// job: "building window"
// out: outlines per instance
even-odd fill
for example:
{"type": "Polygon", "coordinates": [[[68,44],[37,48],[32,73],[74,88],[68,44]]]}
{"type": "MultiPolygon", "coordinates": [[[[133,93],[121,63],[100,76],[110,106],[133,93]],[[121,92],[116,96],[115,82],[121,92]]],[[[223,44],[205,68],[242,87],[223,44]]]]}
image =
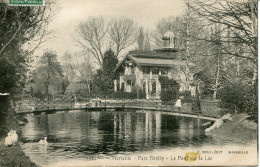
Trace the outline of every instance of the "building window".
{"type": "Polygon", "coordinates": [[[152,85],[152,89],[151,94],[154,95],[156,94],[156,82],[153,82],[152,85]]]}
{"type": "Polygon", "coordinates": [[[153,66],[152,71],[153,76],[154,74],[157,75],[159,74],[159,69],[160,68],[154,67],[153,66]]]}
{"type": "Polygon", "coordinates": [[[131,73],[134,74],[135,74],[135,69],[132,65],[130,68],[131,69],[131,73]]]}
{"type": "Polygon", "coordinates": [[[150,68],[148,67],[144,67],[143,69],[143,73],[146,74],[150,74],[150,68]]]}
{"type": "Polygon", "coordinates": [[[146,93],[146,82],[143,82],[143,93],[146,93]]]}
{"type": "Polygon", "coordinates": [[[161,68],[161,75],[168,75],[168,69],[166,68],[161,68]]]}

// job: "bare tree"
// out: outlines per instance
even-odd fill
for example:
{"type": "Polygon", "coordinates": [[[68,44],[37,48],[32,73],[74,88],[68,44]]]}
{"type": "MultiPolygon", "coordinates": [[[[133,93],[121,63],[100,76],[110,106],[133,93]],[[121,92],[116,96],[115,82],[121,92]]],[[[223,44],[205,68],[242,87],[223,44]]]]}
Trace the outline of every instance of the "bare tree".
{"type": "Polygon", "coordinates": [[[74,69],[73,64],[75,64],[74,62],[73,55],[69,52],[68,51],[63,54],[65,55],[62,55],[61,60],[62,67],[63,69],[64,77],[70,82],[74,82],[75,78],[75,73],[73,69],[74,69]]]}
{"type": "Polygon", "coordinates": [[[108,26],[103,17],[99,16],[101,17],[93,17],[89,18],[86,22],[83,22],[78,25],[76,29],[76,33],[74,37],[75,41],[83,48],[85,52],[87,52],[91,53],[94,57],[98,65],[101,66],[103,62],[104,56],[103,54],[106,46],[106,35],[108,28],[108,26]]]}
{"type": "Polygon", "coordinates": [[[133,20],[127,18],[121,17],[120,18],[116,18],[111,20],[109,30],[108,32],[109,36],[114,43],[115,50],[115,54],[118,58],[120,52],[124,49],[130,46],[136,42],[138,32],[137,25],[137,24],[133,22],[133,20]]]}
{"type": "Polygon", "coordinates": [[[162,38],[165,33],[170,29],[175,34],[177,34],[176,25],[177,25],[176,22],[177,18],[172,16],[167,18],[162,19],[158,22],[156,26],[156,30],[152,32],[151,36],[152,38],[152,42],[155,47],[163,47],[163,43],[162,38]]]}
{"type": "Polygon", "coordinates": [[[77,80],[81,82],[86,83],[88,89],[88,93],[90,93],[91,89],[90,91],[91,84],[93,80],[94,75],[93,70],[94,70],[90,62],[90,57],[84,54],[82,56],[82,54],[78,56],[78,59],[76,59],[76,65],[74,70],[76,75],[75,76],[77,80]]]}
{"type": "Polygon", "coordinates": [[[108,23],[104,18],[100,16],[101,17],[91,17],[85,22],[80,23],[76,28],[76,32],[74,36],[74,40],[82,47],[85,53],[90,53],[95,58],[96,62],[101,67],[103,62],[104,56],[104,51],[110,48],[114,47],[116,52],[117,57],[121,51],[126,48],[133,44],[136,40],[137,28],[136,24],[131,20],[126,18],[119,18],[113,19],[108,23]]]}
{"type": "Polygon", "coordinates": [[[68,80],[70,83],[77,82],[85,83],[86,84],[88,89],[87,91],[90,93],[90,85],[92,84],[93,76],[93,68],[90,62],[90,57],[86,54],[75,53],[72,55],[71,53],[67,52],[62,56],[62,61],[63,71],[65,76],[68,80]]]}
{"type": "Polygon", "coordinates": [[[239,57],[247,60],[251,62],[254,67],[254,74],[252,78],[252,81],[254,84],[257,77],[257,31],[257,1],[252,0],[238,1],[217,1],[213,0],[211,1],[193,0],[191,6],[193,10],[196,13],[205,20],[204,23],[209,23],[206,26],[210,27],[212,23],[218,24],[222,25],[222,32],[226,32],[230,31],[232,35],[229,36],[229,38],[221,38],[221,44],[222,42],[221,48],[223,53],[232,57],[239,57]],[[243,53],[238,53],[235,48],[239,45],[243,47],[243,53]]]}

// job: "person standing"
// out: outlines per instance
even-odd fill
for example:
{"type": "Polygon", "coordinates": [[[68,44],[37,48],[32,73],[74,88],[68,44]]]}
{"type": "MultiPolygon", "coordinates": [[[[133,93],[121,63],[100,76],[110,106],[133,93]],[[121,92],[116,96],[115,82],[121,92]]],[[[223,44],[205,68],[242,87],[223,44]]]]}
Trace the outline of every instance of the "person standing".
{"type": "Polygon", "coordinates": [[[175,105],[176,108],[177,106],[179,113],[181,110],[182,105],[181,102],[181,97],[179,97],[176,102],[175,105]]]}

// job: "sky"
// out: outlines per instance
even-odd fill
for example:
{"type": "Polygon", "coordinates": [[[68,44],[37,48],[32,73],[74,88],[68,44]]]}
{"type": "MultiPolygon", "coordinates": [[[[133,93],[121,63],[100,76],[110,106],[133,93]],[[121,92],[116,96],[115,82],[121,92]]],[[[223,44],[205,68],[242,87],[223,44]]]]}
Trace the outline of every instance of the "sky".
{"type": "Polygon", "coordinates": [[[155,29],[156,24],[160,19],[165,18],[171,16],[177,16],[183,14],[185,5],[184,0],[56,0],[57,7],[56,14],[52,21],[51,21],[49,25],[49,29],[52,29],[54,32],[49,40],[42,44],[36,53],[37,55],[41,54],[44,50],[51,49],[55,51],[59,56],[63,55],[66,51],[71,52],[78,52],[81,50],[73,40],[72,36],[76,26],[81,22],[86,21],[89,17],[94,16],[102,16],[109,19],[113,17],[124,16],[130,18],[149,31],[155,29]]]}

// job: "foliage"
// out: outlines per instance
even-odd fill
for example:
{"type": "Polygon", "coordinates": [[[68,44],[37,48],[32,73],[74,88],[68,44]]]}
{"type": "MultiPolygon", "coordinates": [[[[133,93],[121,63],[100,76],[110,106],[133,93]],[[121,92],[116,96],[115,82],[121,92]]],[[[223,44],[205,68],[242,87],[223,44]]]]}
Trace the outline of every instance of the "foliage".
{"type": "Polygon", "coordinates": [[[241,82],[229,82],[224,85],[224,86],[219,92],[219,98],[222,102],[220,104],[222,108],[225,108],[234,110],[238,112],[245,112],[249,114],[257,117],[258,107],[258,93],[257,86],[255,85],[247,85],[241,82]]]}
{"type": "Polygon", "coordinates": [[[28,60],[30,56],[33,52],[41,43],[43,38],[47,33],[45,29],[51,17],[52,13],[49,7],[29,7],[11,6],[6,3],[0,3],[0,25],[1,29],[0,34],[0,77],[1,75],[0,84],[0,92],[20,93],[21,88],[24,86],[26,77],[27,66],[28,60]],[[33,40],[34,42],[30,44],[30,40],[33,40]],[[25,47],[29,45],[31,47],[25,47]]]}
{"type": "Polygon", "coordinates": [[[191,103],[192,101],[192,99],[190,91],[182,91],[184,92],[179,92],[178,96],[182,96],[185,98],[182,99],[182,103],[191,103]]]}
{"type": "Polygon", "coordinates": [[[149,35],[148,30],[145,34],[142,26],[141,28],[140,26],[139,31],[137,38],[137,42],[138,50],[145,51],[150,51],[151,49],[151,47],[149,35]]]}
{"type": "Polygon", "coordinates": [[[70,83],[67,88],[65,93],[68,94],[72,95],[74,94],[83,95],[83,96],[87,94],[88,94],[88,87],[86,83],[77,83],[73,82],[75,83],[70,83]]]}
{"type": "Polygon", "coordinates": [[[168,77],[164,76],[160,76],[159,79],[159,81],[161,85],[161,98],[162,102],[173,101],[174,101],[178,98],[178,94],[180,86],[178,82],[177,81],[173,79],[169,79],[168,77]]]}
{"type": "Polygon", "coordinates": [[[93,84],[94,82],[94,87],[93,89],[95,93],[102,92],[107,92],[105,93],[112,92],[113,92],[113,81],[116,77],[117,74],[113,71],[116,66],[118,62],[118,60],[114,53],[112,49],[108,49],[104,54],[104,60],[102,66],[102,68],[97,70],[97,74],[94,77],[93,84]]]}
{"type": "Polygon", "coordinates": [[[214,82],[210,79],[209,75],[210,76],[207,72],[209,71],[204,71],[204,70],[199,72],[195,74],[193,75],[195,76],[193,76],[195,80],[199,80],[203,82],[200,85],[200,94],[201,98],[203,98],[204,99],[209,97],[212,98],[213,91],[211,86],[213,83],[214,82]]]}
{"type": "Polygon", "coordinates": [[[129,99],[145,99],[146,97],[146,96],[145,92],[141,91],[141,89],[136,87],[134,87],[132,91],[133,92],[127,92],[121,91],[113,92],[111,95],[112,98],[129,99]]]}
{"type": "Polygon", "coordinates": [[[144,42],[144,37],[145,39],[144,35],[144,31],[142,26],[141,28],[140,26],[138,36],[137,35],[137,40],[138,50],[143,50],[144,42]]]}
{"type": "Polygon", "coordinates": [[[33,77],[33,85],[32,87],[34,92],[40,93],[41,95],[45,95],[46,98],[48,95],[63,94],[65,89],[63,87],[65,82],[66,82],[64,78],[62,68],[60,64],[57,59],[57,55],[54,52],[50,51],[46,51],[40,58],[39,63],[40,65],[35,69],[33,77]]]}

